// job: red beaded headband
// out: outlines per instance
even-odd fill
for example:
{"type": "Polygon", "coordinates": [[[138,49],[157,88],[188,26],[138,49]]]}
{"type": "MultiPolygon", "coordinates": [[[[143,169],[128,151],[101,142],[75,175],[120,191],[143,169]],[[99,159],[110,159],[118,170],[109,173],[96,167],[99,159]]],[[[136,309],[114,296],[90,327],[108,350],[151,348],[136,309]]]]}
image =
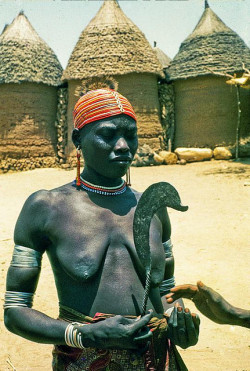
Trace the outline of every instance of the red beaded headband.
{"type": "Polygon", "coordinates": [[[80,129],[89,123],[109,117],[118,115],[123,114],[127,115],[131,117],[136,121],[136,117],[133,108],[127,99],[119,93],[113,90],[109,89],[96,89],[88,92],[79,99],[76,104],[73,111],[74,127],[80,129]]]}

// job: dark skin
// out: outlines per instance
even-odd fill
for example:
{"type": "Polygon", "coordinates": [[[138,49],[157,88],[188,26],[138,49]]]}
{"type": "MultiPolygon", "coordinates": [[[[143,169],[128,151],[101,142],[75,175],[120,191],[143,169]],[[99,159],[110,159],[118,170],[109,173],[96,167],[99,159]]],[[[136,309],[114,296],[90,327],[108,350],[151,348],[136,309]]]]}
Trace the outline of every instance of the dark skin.
{"type": "MultiPolygon", "coordinates": [[[[120,196],[104,196],[76,189],[70,183],[50,191],[39,191],[30,196],[26,202],[17,221],[14,236],[15,243],[48,254],[53,271],[60,303],[87,315],[94,316],[96,312],[111,313],[116,316],[97,323],[80,327],[84,347],[135,349],[145,345],[152,335],[146,326],[153,315],[161,316],[164,311],[158,287],[164,276],[165,268],[162,241],[169,239],[171,231],[169,219],[166,210],[161,210],[152,220],[150,231],[150,242],[152,258],[152,287],[149,297],[148,306],[149,312],[140,318],[140,311],[144,290],[144,269],[139,260],[134,246],[132,230],[133,216],[140,194],[129,188],[120,196]],[[136,320],[125,318],[126,315],[137,316],[136,320]]],[[[131,163],[138,146],[136,124],[133,119],[124,114],[86,125],[83,129],[73,131],[72,139],[76,147],[81,147],[85,161],[85,165],[82,176],[85,180],[101,186],[112,187],[119,185],[123,176],[131,163]]],[[[65,344],[64,333],[68,323],[53,319],[33,309],[16,307],[5,310],[5,324],[9,330],[30,340],[43,343],[65,344]]],[[[38,268],[23,268],[9,267],[6,290],[28,292],[35,292],[40,272],[38,268]]],[[[181,307],[178,317],[185,334],[180,344],[184,347],[196,344],[198,337],[199,320],[192,319],[191,313],[185,314],[181,307]]],[[[177,317],[173,314],[170,319],[170,328],[178,329],[177,317]]],[[[170,331],[170,335],[178,345],[179,337],[170,331]]]]}
{"type": "Polygon", "coordinates": [[[171,293],[166,295],[167,302],[170,304],[179,299],[180,298],[184,298],[191,299],[194,303],[197,309],[203,314],[211,320],[219,324],[227,324],[240,326],[250,328],[250,311],[235,307],[225,300],[221,295],[211,288],[205,285],[201,281],[197,281],[197,285],[186,284],[177,286],[171,289],[171,293]]]}

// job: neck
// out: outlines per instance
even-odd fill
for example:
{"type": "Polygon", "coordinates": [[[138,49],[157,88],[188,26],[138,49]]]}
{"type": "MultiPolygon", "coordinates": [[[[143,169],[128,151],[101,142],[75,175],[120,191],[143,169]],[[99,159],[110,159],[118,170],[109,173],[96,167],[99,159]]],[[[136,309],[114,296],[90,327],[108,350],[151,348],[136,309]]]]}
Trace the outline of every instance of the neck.
{"type": "Polygon", "coordinates": [[[87,181],[93,184],[105,187],[115,187],[121,184],[122,179],[121,177],[117,178],[110,178],[103,176],[92,169],[85,166],[82,173],[81,174],[82,179],[87,181]]]}

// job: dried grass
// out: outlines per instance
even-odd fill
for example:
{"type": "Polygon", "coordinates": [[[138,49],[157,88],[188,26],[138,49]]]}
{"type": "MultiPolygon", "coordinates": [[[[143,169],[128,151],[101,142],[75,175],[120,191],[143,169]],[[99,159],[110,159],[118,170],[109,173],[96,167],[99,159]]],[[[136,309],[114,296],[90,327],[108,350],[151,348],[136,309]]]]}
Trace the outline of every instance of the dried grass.
{"type": "Polygon", "coordinates": [[[0,37],[0,83],[10,83],[33,82],[39,83],[41,82],[48,85],[57,86],[61,84],[62,68],[58,59],[52,50],[39,36],[30,23],[26,16],[21,12],[14,20],[11,25],[5,27],[0,37]]]}
{"type": "Polygon", "coordinates": [[[63,80],[82,79],[95,76],[97,77],[117,75],[122,75],[134,72],[139,73],[152,73],[163,77],[162,67],[149,43],[146,39],[144,35],[134,23],[124,14],[118,4],[115,0],[104,1],[104,2],[96,16],[91,21],[82,33],[71,55],[66,69],[63,74],[63,80]]]}
{"type": "Polygon", "coordinates": [[[212,75],[210,69],[216,72],[230,73],[243,72],[242,63],[249,67],[250,63],[250,49],[238,35],[223,23],[221,19],[208,7],[207,7],[193,32],[181,45],[179,51],[171,63],[167,71],[167,76],[168,80],[183,79],[205,75],[212,75]]]}

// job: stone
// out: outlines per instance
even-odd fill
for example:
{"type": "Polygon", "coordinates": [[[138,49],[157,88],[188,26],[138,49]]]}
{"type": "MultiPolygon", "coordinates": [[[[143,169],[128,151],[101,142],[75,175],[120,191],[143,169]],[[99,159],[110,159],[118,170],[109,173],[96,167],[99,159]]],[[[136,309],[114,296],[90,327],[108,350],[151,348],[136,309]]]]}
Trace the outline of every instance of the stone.
{"type": "Polygon", "coordinates": [[[218,160],[227,160],[232,158],[232,154],[228,148],[224,147],[216,147],[213,152],[214,156],[215,159],[218,160]]]}
{"type": "Polygon", "coordinates": [[[213,155],[213,151],[209,148],[177,148],[175,151],[175,152],[179,159],[180,160],[184,159],[185,160],[188,162],[196,162],[200,161],[209,160],[211,159],[213,155]]]}
{"type": "Polygon", "coordinates": [[[163,163],[164,161],[164,160],[161,156],[156,153],[155,152],[153,157],[155,164],[159,165],[163,163]]]}
{"type": "Polygon", "coordinates": [[[60,166],[64,169],[69,169],[70,168],[70,164],[66,163],[67,164],[63,164],[60,166]]]}
{"type": "Polygon", "coordinates": [[[185,159],[181,159],[179,162],[180,165],[186,165],[187,161],[185,159]]]}
{"type": "Polygon", "coordinates": [[[164,159],[164,163],[167,164],[176,164],[178,159],[177,155],[175,153],[167,151],[160,151],[158,155],[164,159]]]}

